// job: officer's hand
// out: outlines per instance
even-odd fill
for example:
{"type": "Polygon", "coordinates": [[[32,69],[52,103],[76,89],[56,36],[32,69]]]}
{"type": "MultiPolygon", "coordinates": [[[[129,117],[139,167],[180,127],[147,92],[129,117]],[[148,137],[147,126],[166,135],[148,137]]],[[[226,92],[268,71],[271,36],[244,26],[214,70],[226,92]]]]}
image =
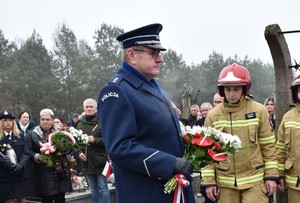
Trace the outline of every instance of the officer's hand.
{"type": "Polygon", "coordinates": [[[12,174],[17,174],[15,175],[21,174],[23,170],[23,166],[19,164],[16,164],[12,165],[10,172],[12,174]]]}
{"type": "Polygon", "coordinates": [[[217,187],[215,186],[209,186],[211,187],[206,187],[206,194],[209,199],[213,201],[216,201],[217,195],[217,187]]]}
{"type": "Polygon", "coordinates": [[[193,167],[190,161],[185,160],[187,159],[176,157],[176,160],[174,170],[173,172],[176,174],[180,174],[184,175],[187,180],[191,182],[192,181],[192,177],[191,175],[193,172],[193,167]]]}

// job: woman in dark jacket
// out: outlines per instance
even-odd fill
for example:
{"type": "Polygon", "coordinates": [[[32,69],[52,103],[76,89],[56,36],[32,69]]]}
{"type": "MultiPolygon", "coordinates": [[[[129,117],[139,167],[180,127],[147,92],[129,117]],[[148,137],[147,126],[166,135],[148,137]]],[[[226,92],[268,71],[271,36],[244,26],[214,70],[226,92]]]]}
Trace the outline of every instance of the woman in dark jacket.
{"type": "Polygon", "coordinates": [[[71,179],[70,168],[68,160],[66,156],[62,157],[61,167],[50,167],[46,166],[47,162],[45,159],[44,161],[40,151],[40,142],[44,143],[48,142],[49,134],[53,133],[55,130],[53,123],[54,114],[52,110],[48,109],[43,109],[40,113],[40,125],[35,127],[35,128],[26,138],[26,142],[28,147],[31,160],[33,160],[34,164],[34,171],[37,184],[37,188],[42,198],[42,203],[49,203],[54,201],[56,203],[65,203],[65,193],[71,191],[71,179]]]}
{"type": "Polygon", "coordinates": [[[110,203],[110,194],[108,189],[106,176],[102,175],[102,172],[105,166],[107,158],[105,147],[103,141],[102,135],[100,130],[100,126],[98,126],[97,108],[97,104],[96,100],[92,99],[87,99],[83,102],[84,114],[80,119],[77,128],[83,131],[83,133],[88,135],[88,139],[89,145],[84,149],[78,153],[81,160],[81,172],[87,176],[91,188],[92,202],[95,203],[99,203],[101,198],[101,203],[110,203]]]}
{"type": "Polygon", "coordinates": [[[24,138],[23,134],[19,132],[18,128],[15,121],[15,117],[10,113],[6,111],[0,113],[0,201],[6,201],[6,203],[15,203],[16,198],[18,203],[26,203],[26,196],[28,195],[29,181],[29,175],[26,169],[27,162],[29,157],[24,138]]]}
{"type": "Polygon", "coordinates": [[[20,131],[23,132],[25,138],[34,128],[38,125],[32,120],[31,121],[31,117],[29,113],[25,111],[22,111],[18,116],[18,118],[17,125],[20,131]]]}

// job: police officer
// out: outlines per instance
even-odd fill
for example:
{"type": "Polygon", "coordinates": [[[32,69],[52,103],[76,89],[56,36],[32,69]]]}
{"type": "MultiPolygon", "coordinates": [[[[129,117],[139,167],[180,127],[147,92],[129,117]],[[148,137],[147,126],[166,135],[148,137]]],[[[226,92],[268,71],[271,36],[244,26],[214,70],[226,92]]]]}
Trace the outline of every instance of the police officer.
{"type": "Polygon", "coordinates": [[[26,167],[29,157],[23,133],[20,132],[16,123],[14,115],[10,112],[4,111],[0,113],[0,202],[6,201],[6,203],[16,202],[25,203],[29,190],[29,175],[28,171],[26,167]]]}
{"type": "Polygon", "coordinates": [[[300,141],[300,127],[299,129],[300,121],[300,74],[294,80],[291,87],[292,99],[296,106],[292,109],[287,112],[283,117],[278,129],[278,141],[277,143],[278,163],[280,175],[280,182],[279,189],[283,192],[287,187],[288,198],[288,202],[291,203],[299,202],[300,196],[300,183],[299,179],[300,167],[300,153],[299,149],[300,141]]]}
{"type": "Polygon", "coordinates": [[[202,169],[202,183],[206,188],[207,196],[213,201],[218,198],[219,202],[242,203],[251,203],[255,202],[264,203],[268,203],[268,196],[273,195],[277,188],[278,172],[275,142],[275,136],[268,121],[268,112],[264,106],[252,100],[249,96],[249,91],[251,83],[250,74],[246,68],[237,64],[233,64],[224,68],[219,75],[218,84],[218,89],[221,96],[225,97],[223,103],[218,105],[208,113],[205,122],[205,126],[211,126],[224,132],[239,136],[245,149],[241,150],[229,157],[229,161],[220,162],[214,166],[209,165],[202,169]]]}
{"type": "MultiPolygon", "coordinates": [[[[170,99],[167,94],[156,82],[154,78],[159,74],[161,64],[163,60],[160,52],[167,50],[160,44],[159,33],[162,29],[162,24],[151,24],[125,33],[118,36],[117,40],[121,42],[123,47],[123,61],[122,65],[116,74],[101,91],[98,100],[98,111],[102,127],[102,132],[106,149],[113,163],[113,167],[115,178],[117,202],[124,203],[133,203],[137,202],[150,203],[156,202],[165,203],[171,203],[173,199],[173,193],[169,194],[164,194],[164,184],[175,174],[179,173],[184,175],[189,180],[191,180],[192,166],[190,162],[182,158],[184,152],[179,123],[178,118],[172,106],[170,99]]],[[[186,202],[195,202],[191,186],[189,186],[183,190],[186,202]]]]}

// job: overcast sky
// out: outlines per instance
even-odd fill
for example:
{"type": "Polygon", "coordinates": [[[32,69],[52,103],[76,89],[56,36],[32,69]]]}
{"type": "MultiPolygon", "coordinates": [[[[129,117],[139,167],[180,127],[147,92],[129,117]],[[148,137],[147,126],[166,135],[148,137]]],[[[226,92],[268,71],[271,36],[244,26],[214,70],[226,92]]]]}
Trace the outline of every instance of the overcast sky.
{"type": "MultiPolygon", "coordinates": [[[[78,38],[87,40],[90,46],[94,45],[93,36],[96,30],[104,23],[117,26],[127,31],[152,23],[160,23],[164,26],[160,36],[163,46],[170,48],[182,55],[187,64],[196,63],[206,60],[213,50],[223,54],[224,58],[237,54],[241,59],[246,55],[252,59],[260,59],[264,62],[272,62],[270,51],[264,36],[265,27],[271,24],[278,24],[282,31],[300,30],[300,22],[299,18],[300,0],[204,0],[174,0],[170,1],[164,0],[108,0],[104,1],[96,0],[0,0],[1,4],[0,21],[0,28],[9,40],[19,42],[28,38],[32,33],[34,29],[40,34],[48,50],[52,50],[53,44],[53,34],[57,26],[65,22],[78,38]]],[[[285,35],[292,59],[300,60],[300,33],[285,35]]]]}

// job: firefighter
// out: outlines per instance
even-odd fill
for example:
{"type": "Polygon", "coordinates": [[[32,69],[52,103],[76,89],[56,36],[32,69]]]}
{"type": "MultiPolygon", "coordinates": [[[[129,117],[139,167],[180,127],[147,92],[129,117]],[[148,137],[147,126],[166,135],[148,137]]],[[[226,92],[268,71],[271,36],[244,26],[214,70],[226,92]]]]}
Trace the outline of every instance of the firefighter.
{"type": "Polygon", "coordinates": [[[282,120],[278,129],[278,139],[277,146],[278,164],[280,177],[279,182],[280,182],[279,187],[280,190],[283,191],[287,188],[288,198],[288,202],[291,203],[299,202],[300,196],[300,182],[299,178],[300,170],[300,153],[299,149],[300,141],[300,104],[300,75],[294,79],[291,88],[292,101],[296,104],[295,108],[291,109],[283,116],[282,120]]]}
{"type": "Polygon", "coordinates": [[[275,141],[275,136],[269,124],[268,117],[268,112],[264,106],[252,100],[252,97],[249,92],[251,83],[250,74],[246,68],[237,64],[233,64],[223,68],[218,79],[218,89],[220,96],[224,96],[224,102],[213,109],[208,113],[205,122],[205,126],[210,126],[230,134],[239,136],[242,142],[243,149],[236,153],[229,156],[229,160],[212,165],[208,165],[202,169],[202,183],[206,188],[207,196],[214,202],[217,198],[220,203],[251,203],[255,202],[264,203],[268,203],[268,196],[271,196],[276,191],[278,178],[278,172],[275,141]]]}

